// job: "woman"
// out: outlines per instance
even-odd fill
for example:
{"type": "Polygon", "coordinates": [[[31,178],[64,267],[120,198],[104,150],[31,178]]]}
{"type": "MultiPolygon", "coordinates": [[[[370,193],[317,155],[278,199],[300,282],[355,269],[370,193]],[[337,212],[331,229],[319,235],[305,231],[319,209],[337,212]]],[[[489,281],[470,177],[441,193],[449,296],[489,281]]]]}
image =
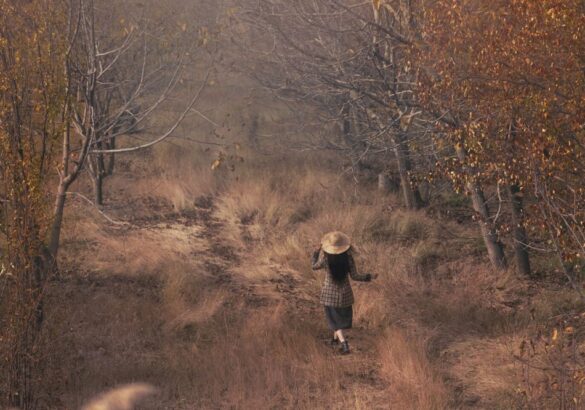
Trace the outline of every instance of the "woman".
{"type": "Polygon", "coordinates": [[[355,281],[369,281],[373,278],[371,274],[358,274],[350,249],[351,245],[349,237],[341,232],[335,231],[327,234],[323,237],[320,248],[312,254],[312,268],[315,270],[327,267],[327,274],[321,292],[320,301],[324,308],[329,327],[334,332],[332,344],[341,343],[341,353],[346,355],[350,352],[348,343],[343,334],[343,330],[352,328],[352,323],[354,298],[348,275],[355,281]]]}

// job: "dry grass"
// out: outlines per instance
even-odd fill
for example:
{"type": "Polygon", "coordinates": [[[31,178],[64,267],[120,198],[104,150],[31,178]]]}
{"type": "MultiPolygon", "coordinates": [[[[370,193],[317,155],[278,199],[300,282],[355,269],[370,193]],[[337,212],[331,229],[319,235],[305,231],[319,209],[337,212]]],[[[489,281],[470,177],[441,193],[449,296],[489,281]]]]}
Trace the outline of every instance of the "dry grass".
{"type": "Polygon", "coordinates": [[[383,375],[387,378],[393,389],[395,403],[401,403],[396,408],[419,410],[435,410],[447,408],[449,397],[448,389],[438,373],[427,357],[427,350],[428,338],[421,334],[415,333],[407,333],[395,328],[389,328],[385,333],[385,339],[378,346],[383,375]]]}
{"type": "MultiPolygon", "coordinates": [[[[52,341],[42,371],[40,404],[46,408],[79,408],[95,395],[114,387],[140,381],[157,386],[159,393],[141,408],[206,409],[224,408],[373,409],[511,408],[519,404],[516,390],[524,382],[512,352],[534,328],[576,306],[576,296],[563,289],[539,289],[530,295],[527,284],[509,272],[495,273],[488,268],[484,248],[468,212],[457,222],[449,219],[469,205],[463,196],[447,197],[436,211],[440,221],[424,211],[413,212],[400,209],[398,195],[383,196],[375,192],[374,181],[356,180],[340,172],[342,159],[333,154],[284,152],[271,146],[272,156],[260,155],[249,148],[258,142],[263,148],[281,143],[287,109],[267,96],[253,97],[265,104],[260,110],[246,98],[252,94],[247,84],[227,76],[205,91],[205,103],[218,106],[211,118],[231,130],[223,140],[213,136],[214,126],[194,116],[179,129],[181,135],[225,146],[208,150],[176,138],[137,156],[128,156],[118,162],[115,176],[107,180],[106,214],[135,225],[111,225],[85,204],[70,201],[60,257],[67,272],[48,289],[45,336],[52,341]],[[339,358],[324,342],[329,336],[317,299],[324,274],[310,270],[309,257],[324,232],[341,229],[352,237],[359,270],[380,275],[370,284],[355,283],[354,329],[348,332],[354,354],[339,358]],[[238,141],[244,162],[231,162],[213,172],[209,167],[220,149],[230,152],[238,141]],[[257,116],[259,127],[254,131],[247,124],[257,116]],[[209,220],[200,219],[201,208],[207,208],[209,220]]],[[[146,389],[122,390],[123,400],[146,389]]],[[[75,189],[88,194],[89,186],[82,180],[75,189]]],[[[547,375],[539,374],[533,383],[541,383],[547,375]]],[[[302,140],[303,136],[286,134],[286,138],[302,140]]]]}
{"type": "Polygon", "coordinates": [[[207,156],[205,152],[188,145],[174,142],[157,145],[152,151],[152,167],[157,171],[157,177],[141,180],[137,187],[136,194],[141,195],[152,195],[166,199],[172,204],[174,210],[179,211],[193,208],[198,198],[215,194],[222,186],[222,179],[210,169],[211,160],[206,161],[202,160],[207,156]]]}
{"type": "Polygon", "coordinates": [[[206,289],[205,282],[205,276],[185,266],[178,265],[174,272],[168,272],[166,278],[162,292],[162,296],[166,313],[167,320],[164,327],[166,331],[179,332],[192,327],[204,325],[220,312],[227,298],[227,291],[220,288],[215,290],[206,289]]]}
{"type": "Polygon", "coordinates": [[[518,408],[522,398],[517,393],[522,384],[522,369],[520,363],[512,359],[513,353],[517,351],[521,338],[514,335],[495,338],[468,338],[454,344],[448,351],[448,355],[453,358],[454,364],[449,370],[452,378],[461,382],[465,387],[466,400],[470,403],[481,401],[481,408],[518,408]]]}
{"type": "MultiPolygon", "coordinates": [[[[511,351],[528,333],[533,319],[542,322],[574,305],[575,297],[564,290],[543,290],[529,301],[526,283],[508,272],[496,273],[487,268],[474,226],[430,218],[424,211],[412,212],[397,209],[398,197],[377,195],[368,184],[356,184],[340,177],[337,169],[307,157],[249,159],[232,172],[224,168],[212,173],[206,152],[169,144],[153,150],[148,160],[157,166],[139,179],[121,172],[108,185],[116,193],[107,211],[120,220],[136,220],[137,227],[115,227],[94,218],[76,204],[65,228],[63,261],[90,274],[80,285],[74,279],[55,291],[48,310],[58,342],[73,349],[55,349],[47,371],[62,376],[61,386],[47,382],[46,388],[59,392],[65,407],[79,407],[86,399],[112,386],[137,381],[152,383],[161,391],[145,408],[242,408],[384,408],[390,401],[395,409],[440,409],[468,406],[483,408],[508,408],[519,403],[515,392],[521,382],[511,351]],[[340,229],[352,236],[359,270],[380,275],[372,284],[354,284],[356,329],[349,335],[357,350],[347,361],[340,361],[321,340],[328,336],[320,309],[312,305],[318,296],[323,273],[310,271],[309,256],[324,232],[340,229]],[[184,220],[181,211],[189,212],[201,205],[209,208],[216,225],[211,233],[202,220],[184,220]],[[273,285],[285,276],[295,285],[292,293],[278,293],[273,285]],[[70,302],[66,307],[58,303],[64,296],[70,302]],[[224,247],[236,256],[222,255],[224,247]]],[[[142,166],[135,160],[127,168],[137,171],[142,166]]]]}
{"type": "Polygon", "coordinates": [[[74,226],[68,226],[64,233],[64,243],[72,243],[71,247],[76,253],[75,257],[84,261],[83,269],[96,272],[105,272],[128,276],[163,275],[169,267],[169,262],[183,260],[192,253],[207,251],[205,241],[199,237],[200,227],[183,225],[179,223],[154,225],[146,229],[111,228],[91,220],[78,221],[74,226]]]}
{"type": "Polygon", "coordinates": [[[334,362],[328,358],[323,346],[311,335],[315,329],[308,328],[301,322],[282,317],[286,314],[282,307],[269,311],[264,311],[241,318],[241,327],[227,328],[225,336],[215,342],[214,348],[196,355],[194,365],[206,376],[196,383],[195,388],[201,395],[201,405],[205,407],[242,408],[327,408],[327,399],[339,394],[338,381],[341,375],[336,371],[334,362]]]}

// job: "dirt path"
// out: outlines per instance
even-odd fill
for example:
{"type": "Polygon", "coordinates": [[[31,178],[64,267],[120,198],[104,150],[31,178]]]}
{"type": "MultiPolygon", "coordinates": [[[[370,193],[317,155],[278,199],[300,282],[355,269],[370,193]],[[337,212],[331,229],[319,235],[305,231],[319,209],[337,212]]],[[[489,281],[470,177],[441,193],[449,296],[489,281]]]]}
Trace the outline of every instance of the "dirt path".
{"type": "Polygon", "coordinates": [[[349,332],[348,338],[353,353],[346,356],[339,354],[337,348],[329,344],[331,335],[326,326],[322,307],[318,302],[318,294],[299,277],[287,270],[275,269],[275,276],[266,280],[251,282],[232,272],[237,268],[246,270],[246,264],[258,263],[252,258],[240,255],[222,239],[222,227],[225,222],[216,217],[212,200],[203,208],[199,208],[200,221],[204,227],[203,236],[208,242],[212,257],[206,264],[209,270],[217,276],[220,283],[244,301],[247,310],[273,310],[277,306],[283,306],[288,315],[295,316],[302,321],[311,322],[311,328],[321,329],[310,337],[318,338],[323,348],[323,354],[336,365],[340,375],[340,389],[349,391],[366,390],[370,397],[369,408],[388,408],[389,385],[379,376],[379,365],[376,360],[376,339],[379,335],[372,331],[366,329],[358,323],[354,323],[354,329],[349,332]],[[210,261],[220,260],[220,263],[210,261]]]}
{"type": "Polygon", "coordinates": [[[125,248],[119,253],[111,253],[102,239],[83,243],[73,242],[66,252],[71,261],[61,277],[52,284],[47,301],[48,328],[55,344],[46,371],[52,376],[43,381],[47,394],[41,399],[47,408],[78,408],[90,397],[113,386],[136,381],[151,383],[159,388],[159,393],[145,408],[185,409],[200,408],[342,408],[327,401],[320,379],[331,389],[344,395],[343,403],[362,408],[387,408],[390,388],[379,374],[376,343],[380,336],[357,323],[348,336],[353,354],[342,356],[328,344],[330,337],[318,298],[318,291],[299,275],[277,267],[269,278],[252,280],[240,273],[259,261],[254,259],[254,242],[246,249],[235,249],[224,238],[225,221],[219,220],[212,198],[202,198],[193,210],[178,213],[162,206],[134,217],[131,226],[113,229],[104,224],[111,249],[125,248]],[[284,388],[299,392],[300,398],[280,391],[284,388]],[[173,272],[180,273],[177,284],[173,286],[173,272]],[[281,384],[269,388],[275,379],[281,384]],[[282,395],[276,403],[274,395],[282,395]]]}

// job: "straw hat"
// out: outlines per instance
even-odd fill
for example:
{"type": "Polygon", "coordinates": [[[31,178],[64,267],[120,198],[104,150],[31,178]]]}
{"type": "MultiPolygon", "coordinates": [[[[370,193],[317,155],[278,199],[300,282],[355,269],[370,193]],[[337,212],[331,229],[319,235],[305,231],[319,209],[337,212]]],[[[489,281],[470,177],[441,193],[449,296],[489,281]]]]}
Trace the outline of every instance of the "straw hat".
{"type": "Polygon", "coordinates": [[[321,243],[323,251],[329,254],[340,254],[346,252],[350,248],[351,244],[350,238],[345,234],[339,231],[335,231],[325,234],[322,239],[321,243]]]}

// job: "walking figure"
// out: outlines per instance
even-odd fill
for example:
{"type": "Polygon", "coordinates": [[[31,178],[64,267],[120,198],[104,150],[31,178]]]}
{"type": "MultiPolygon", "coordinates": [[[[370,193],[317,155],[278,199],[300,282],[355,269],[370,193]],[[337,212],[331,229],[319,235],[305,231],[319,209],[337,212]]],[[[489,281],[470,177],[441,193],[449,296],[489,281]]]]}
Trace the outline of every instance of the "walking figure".
{"type": "Polygon", "coordinates": [[[371,281],[372,274],[358,274],[351,250],[351,242],[349,237],[341,232],[335,231],[326,234],[322,239],[319,249],[315,250],[312,256],[312,270],[327,268],[327,274],[321,291],[320,302],[324,307],[325,314],[329,327],[333,332],[332,344],[341,344],[341,353],[347,355],[350,351],[348,342],[344,336],[343,330],[352,328],[354,295],[350,284],[349,277],[357,281],[371,281]]]}

